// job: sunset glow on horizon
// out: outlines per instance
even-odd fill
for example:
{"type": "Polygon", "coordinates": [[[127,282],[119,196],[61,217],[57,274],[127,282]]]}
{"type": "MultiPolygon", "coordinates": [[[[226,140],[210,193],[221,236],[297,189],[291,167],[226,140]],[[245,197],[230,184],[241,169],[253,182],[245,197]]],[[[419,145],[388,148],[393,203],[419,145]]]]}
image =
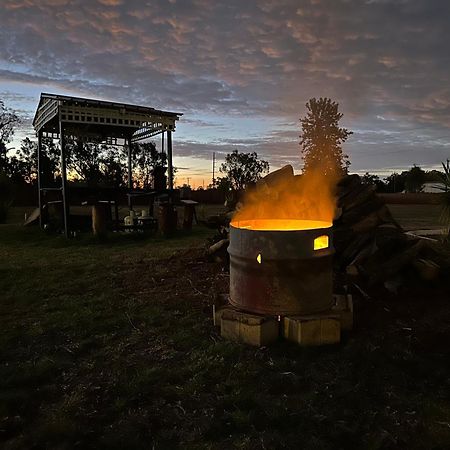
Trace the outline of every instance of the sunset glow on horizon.
{"type": "Polygon", "coordinates": [[[409,168],[414,163],[426,168],[435,168],[450,155],[450,76],[446,45],[450,33],[447,23],[450,7],[447,2],[341,1],[287,1],[213,2],[202,0],[148,2],[113,0],[4,0],[0,7],[0,97],[8,107],[15,108],[24,120],[11,147],[18,147],[23,136],[35,137],[30,123],[42,91],[136,104],[183,112],[174,137],[174,164],[178,168],[176,183],[197,187],[210,185],[212,177],[212,154],[217,155],[216,176],[226,154],[235,149],[246,152],[255,151],[275,169],[291,163],[298,172],[301,168],[298,119],[305,113],[305,102],[312,97],[327,96],[338,102],[344,115],[342,125],[355,132],[344,146],[351,160],[351,172],[384,174],[409,168]]]}

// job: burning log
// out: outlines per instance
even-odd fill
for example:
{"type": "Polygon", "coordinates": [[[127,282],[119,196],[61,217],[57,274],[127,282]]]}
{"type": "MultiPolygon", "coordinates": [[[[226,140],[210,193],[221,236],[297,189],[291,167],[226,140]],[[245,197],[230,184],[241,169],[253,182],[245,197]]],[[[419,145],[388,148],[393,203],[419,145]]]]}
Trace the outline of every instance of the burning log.
{"type": "Polygon", "coordinates": [[[285,182],[287,179],[294,178],[294,173],[292,165],[287,165],[279,169],[270,173],[261,179],[256,183],[256,189],[266,189],[270,190],[270,189],[279,185],[281,181],[285,182]]]}

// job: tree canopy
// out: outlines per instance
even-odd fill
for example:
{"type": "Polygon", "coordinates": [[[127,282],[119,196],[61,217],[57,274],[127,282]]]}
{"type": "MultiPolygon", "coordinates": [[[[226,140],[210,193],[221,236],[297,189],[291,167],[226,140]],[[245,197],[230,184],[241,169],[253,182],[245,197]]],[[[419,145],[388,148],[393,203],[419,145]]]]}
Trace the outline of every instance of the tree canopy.
{"type": "Polygon", "coordinates": [[[321,169],[325,174],[339,172],[346,173],[350,164],[347,154],[343,154],[342,145],[352,133],[352,132],[345,128],[339,127],[339,122],[344,115],[338,111],[339,104],[328,98],[311,98],[306,105],[307,112],[304,118],[300,119],[302,131],[300,138],[301,151],[304,163],[304,171],[310,169],[321,169]]]}
{"type": "Polygon", "coordinates": [[[9,163],[7,154],[8,152],[7,145],[11,140],[14,134],[15,127],[21,122],[19,118],[15,112],[5,106],[4,102],[0,99],[0,172],[6,173],[8,164],[9,163]]]}
{"type": "Polygon", "coordinates": [[[20,122],[18,115],[13,111],[5,106],[3,101],[0,99],[0,143],[6,144],[10,142],[14,134],[14,129],[20,122]]]}
{"type": "Polygon", "coordinates": [[[218,183],[219,186],[227,186],[234,190],[244,190],[248,185],[257,181],[265,174],[269,173],[269,164],[267,161],[258,159],[258,156],[256,152],[250,153],[241,153],[237,150],[235,150],[231,153],[226,155],[225,160],[220,167],[219,171],[226,176],[219,178],[218,183]]]}
{"type": "Polygon", "coordinates": [[[146,189],[154,186],[156,177],[164,177],[167,169],[167,154],[158,151],[154,142],[149,142],[147,143],[137,144],[133,145],[132,149],[134,165],[134,168],[139,187],[146,189]]]}

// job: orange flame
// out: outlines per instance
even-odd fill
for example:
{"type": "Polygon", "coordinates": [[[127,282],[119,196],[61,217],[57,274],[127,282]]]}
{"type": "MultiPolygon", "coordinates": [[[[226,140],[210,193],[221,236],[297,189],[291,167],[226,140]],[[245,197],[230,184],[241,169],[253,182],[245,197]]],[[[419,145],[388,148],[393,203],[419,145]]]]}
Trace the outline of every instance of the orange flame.
{"type": "MultiPolygon", "coordinates": [[[[232,225],[241,227],[239,222],[266,219],[271,219],[279,225],[274,229],[284,229],[292,227],[280,225],[280,221],[288,221],[297,220],[313,222],[325,222],[327,226],[331,226],[335,212],[336,202],[335,195],[336,185],[339,178],[338,171],[329,172],[325,175],[323,170],[316,168],[311,168],[302,175],[293,177],[292,171],[279,170],[286,176],[279,176],[272,180],[266,179],[260,180],[254,188],[247,191],[244,198],[242,207],[233,217],[232,225]]],[[[300,229],[310,228],[308,224],[304,222],[300,229]]]]}

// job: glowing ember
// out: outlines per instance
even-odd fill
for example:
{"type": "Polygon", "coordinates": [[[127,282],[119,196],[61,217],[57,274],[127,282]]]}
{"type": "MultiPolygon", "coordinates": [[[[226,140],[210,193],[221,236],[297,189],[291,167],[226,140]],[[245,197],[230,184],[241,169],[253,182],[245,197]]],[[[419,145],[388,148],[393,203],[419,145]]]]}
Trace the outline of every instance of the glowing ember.
{"type": "MultiPolygon", "coordinates": [[[[263,231],[290,231],[307,230],[327,228],[331,227],[333,223],[325,221],[292,219],[258,219],[254,220],[233,220],[230,225],[236,228],[263,231]]],[[[328,236],[321,236],[316,239],[325,238],[328,240],[328,236]]],[[[326,248],[328,245],[328,241],[326,246],[320,248],[326,248]]]]}

